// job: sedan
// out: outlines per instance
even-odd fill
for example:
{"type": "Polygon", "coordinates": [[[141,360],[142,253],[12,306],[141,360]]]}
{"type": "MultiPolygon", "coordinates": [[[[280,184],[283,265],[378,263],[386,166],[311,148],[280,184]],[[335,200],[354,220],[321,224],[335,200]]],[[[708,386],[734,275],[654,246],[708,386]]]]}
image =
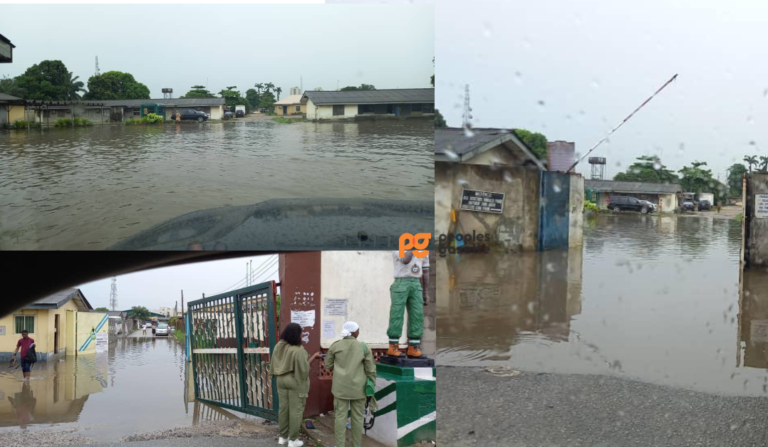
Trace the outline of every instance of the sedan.
{"type": "Polygon", "coordinates": [[[168,336],[169,334],[169,327],[167,323],[159,323],[157,327],[155,332],[155,336],[168,336]]]}

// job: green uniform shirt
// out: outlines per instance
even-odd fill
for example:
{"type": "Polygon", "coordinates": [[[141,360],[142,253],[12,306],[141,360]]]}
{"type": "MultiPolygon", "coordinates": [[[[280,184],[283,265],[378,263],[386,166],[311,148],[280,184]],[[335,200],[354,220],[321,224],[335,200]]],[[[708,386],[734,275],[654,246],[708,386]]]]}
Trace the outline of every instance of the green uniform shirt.
{"type": "Polygon", "coordinates": [[[284,388],[298,392],[300,397],[307,397],[310,385],[309,376],[309,372],[310,366],[308,361],[309,355],[303,346],[294,346],[281,339],[274,348],[269,371],[272,375],[277,377],[278,387],[284,388]]]}
{"type": "Polygon", "coordinates": [[[325,365],[327,369],[333,372],[332,392],[335,398],[340,399],[354,400],[366,398],[365,389],[367,377],[376,380],[376,368],[372,352],[369,348],[364,355],[362,342],[350,335],[333,343],[327,353],[325,360],[325,365]]]}

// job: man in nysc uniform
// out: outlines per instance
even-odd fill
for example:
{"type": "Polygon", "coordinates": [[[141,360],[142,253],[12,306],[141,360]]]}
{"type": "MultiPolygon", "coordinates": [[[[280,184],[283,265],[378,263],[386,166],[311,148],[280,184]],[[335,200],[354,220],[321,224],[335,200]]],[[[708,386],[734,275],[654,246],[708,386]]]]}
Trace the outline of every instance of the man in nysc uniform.
{"type": "Polygon", "coordinates": [[[404,315],[407,308],[408,315],[408,345],[407,356],[413,358],[424,358],[420,348],[420,343],[423,332],[423,308],[428,302],[429,276],[429,261],[428,256],[421,258],[415,257],[412,251],[404,251],[404,257],[400,259],[398,251],[393,251],[394,271],[394,282],[390,288],[391,303],[389,325],[387,333],[389,340],[389,348],[386,355],[397,357],[405,356],[399,349],[399,340],[404,322],[404,315]]]}
{"type": "Polygon", "coordinates": [[[351,411],[351,437],[353,447],[362,447],[363,421],[366,399],[365,387],[368,377],[375,383],[376,379],[376,368],[372,351],[362,342],[356,339],[360,334],[359,326],[354,321],[345,322],[341,334],[343,338],[333,343],[326,354],[325,361],[325,368],[333,372],[332,391],[334,398],[335,423],[334,427],[336,447],[345,447],[347,413],[351,411]]]}

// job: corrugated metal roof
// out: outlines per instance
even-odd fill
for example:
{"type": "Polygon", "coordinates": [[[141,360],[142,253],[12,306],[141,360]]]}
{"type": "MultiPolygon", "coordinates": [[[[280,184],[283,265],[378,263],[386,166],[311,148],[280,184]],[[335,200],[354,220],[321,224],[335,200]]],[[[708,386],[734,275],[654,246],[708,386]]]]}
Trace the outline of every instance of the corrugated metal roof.
{"type": "Polygon", "coordinates": [[[600,192],[633,193],[654,194],[672,194],[682,191],[679,184],[654,183],[638,182],[631,182],[604,180],[585,180],[585,189],[600,192]]]}
{"type": "Polygon", "coordinates": [[[30,305],[25,307],[25,309],[58,309],[72,299],[77,299],[77,305],[85,310],[91,310],[93,309],[79,289],[75,288],[72,288],[61,291],[38,300],[30,305]]]}
{"type": "Polygon", "coordinates": [[[490,129],[478,128],[472,129],[472,136],[467,136],[463,128],[437,128],[435,132],[435,155],[446,156],[457,161],[464,161],[472,157],[472,153],[501,145],[511,140],[514,146],[520,149],[518,156],[532,161],[542,170],[546,170],[542,162],[535,157],[527,146],[515,136],[511,130],[503,129],[490,129]]]}
{"type": "Polygon", "coordinates": [[[83,104],[97,102],[102,103],[107,107],[140,107],[141,104],[154,103],[164,104],[167,107],[186,107],[209,106],[217,106],[225,104],[225,98],[175,98],[171,99],[165,98],[159,99],[148,99],[126,100],[98,100],[80,101],[74,102],[83,104]]]}
{"type": "Polygon", "coordinates": [[[558,172],[567,172],[576,160],[575,159],[575,143],[563,141],[547,142],[547,158],[549,171],[558,172]]]}
{"type": "Polygon", "coordinates": [[[299,94],[300,95],[291,95],[282,99],[281,100],[274,103],[276,105],[293,105],[300,104],[303,95],[299,94]]]}
{"type": "Polygon", "coordinates": [[[310,98],[315,105],[350,104],[393,104],[416,103],[434,103],[434,88],[426,88],[424,89],[400,89],[378,90],[356,91],[308,91],[303,94],[302,102],[306,101],[304,97],[310,98]]]}
{"type": "Polygon", "coordinates": [[[1,93],[0,94],[0,100],[7,101],[14,101],[21,100],[21,98],[16,97],[9,95],[1,93]]]}

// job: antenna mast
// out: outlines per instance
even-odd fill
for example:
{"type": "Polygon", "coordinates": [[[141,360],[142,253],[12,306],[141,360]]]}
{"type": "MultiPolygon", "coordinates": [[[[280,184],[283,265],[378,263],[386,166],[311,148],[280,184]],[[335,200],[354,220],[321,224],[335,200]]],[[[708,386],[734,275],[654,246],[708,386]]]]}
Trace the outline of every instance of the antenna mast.
{"type": "Polygon", "coordinates": [[[111,287],[110,302],[110,306],[113,312],[114,311],[115,311],[118,305],[117,292],[116,277],[113,277],[112,280],[111,287]]]}
{"type": "Polygon", "coordinates": [[[98,60],[98,56],[96,56],[95,59],[95,76],[99,76],[100,74],[99,64],[98,60]]]}
{"type": "Polygon", "coordinates": [[[471,113],[472,109],[470,105],[470,91],[469,86],[467,83],[465,86],[465,98],[464,102],[463,123],[463,128],[467,129],[471,128],[471,120],[473,117],[471,113]]]}

